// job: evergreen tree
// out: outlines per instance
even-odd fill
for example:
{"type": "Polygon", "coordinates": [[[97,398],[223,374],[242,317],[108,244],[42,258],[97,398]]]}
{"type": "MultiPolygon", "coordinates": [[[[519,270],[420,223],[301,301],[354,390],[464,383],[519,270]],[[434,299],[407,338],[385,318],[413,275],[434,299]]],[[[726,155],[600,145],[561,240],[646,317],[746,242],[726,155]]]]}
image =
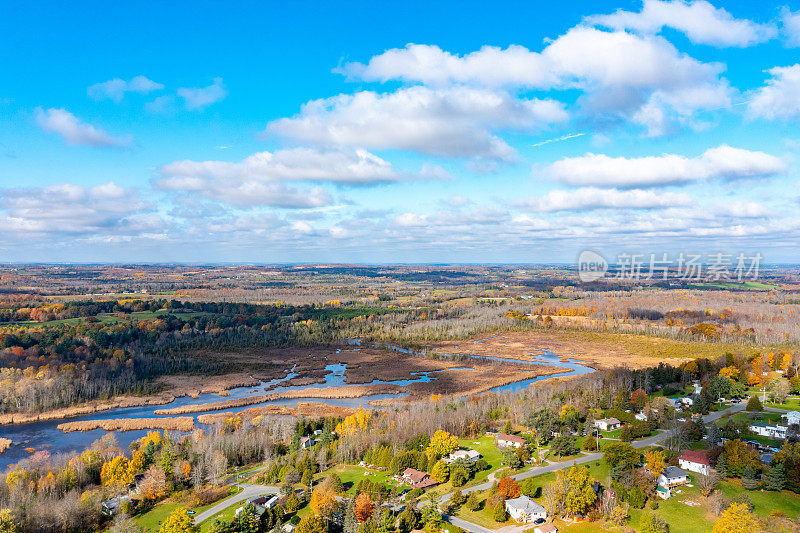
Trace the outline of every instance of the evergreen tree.
{"type": "Polygon", "coordinates": [[[783,464],[777,464],[768,469],[764,477],[764,485],[767,490],[776,491],[784,490],[783,489],[786,483],[785,468],[783,464]]]}
{"type": "Polygon", "coordinates": [[[345,513],[343,520],[343,533],[357,533],[358,527],[359,525],[356,519],[353,507],[352,505],[346,505],[345,513]]]}
{"type": "Polygon", "coordinates": [[[716,472],[719,478],[722,480],[726,479],[728,474],[726,460],[722,454],[718,459],[716,466],[716,472]]]}
{"type": "Polygon", "coordinates": [[[753,469],[750,465],[747,465],[742,475],[742,486],[747,490],[755,490],[758,486],[758,482],[755,477],[755,473],[753,469]]]}
{"type": "Polygon", "coordinates": [[[469,495],[466,500],[465,505],[468,510],[473,511],[477,511],[480,506],[480,502],[476,491],[474,491],[469,493],[469,495]]]}
{"type": "Polygon", "coordinates": [[[721,433],[719,428],[716,423],[711,423],[708,429],[708,435],[707,439],[710,446],[718,446],[721,441],[721,433]]]}

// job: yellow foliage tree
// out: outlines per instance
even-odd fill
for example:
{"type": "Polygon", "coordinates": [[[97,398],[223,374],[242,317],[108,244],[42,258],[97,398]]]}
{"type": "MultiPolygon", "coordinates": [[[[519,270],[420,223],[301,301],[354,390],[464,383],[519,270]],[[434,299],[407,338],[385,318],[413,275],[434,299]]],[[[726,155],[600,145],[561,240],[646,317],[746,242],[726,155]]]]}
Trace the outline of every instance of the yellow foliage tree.
{"type": "Polygon", "coordinates": [[[441,430],[437,430],[431,439],[426,451],[429,461],[436,460],[450,453],[458,448],[458,439],[448,432],[441,430]]]}
{"type": "Polygon", "coordinates": [[[335,490],[330,483],[322,483],[313,491],[310,503],[311,508],[316,517],[325,518],[332,515],[336,507],[336,503],[337,503],[335,490]]]}
{"type": "Polygon", "coordinates": [[[654,477],[658,477],[663,473],[665,466],[665,456],[663,451],[659,450],[645,451],[645,458],[647,467],[654,477]]]}
{"type": "Polygon", "coordinates": [[[748,533],[758,530],[758,525],[756,520],[745,503],[734,503],[720,515],[713,527],[713,533],[748,533]]]}
{"type": "Polygon", "coordinates": [[[192,516],[187,514],[187,509],[184,507],[178,507],[167,517],[161,525],[158,531],[160,533],[198,533],[201,529],[194,524],[194,520],[192,516]]]}
{"type": "Polygon", "coordinates": [[[101,481],[104,486],[112,488],[119,489],[128,484],[132,481],[133,477],[129,470],[129,463],[128,459],[122,456],[118,456],[103,464],[101,471],[101,481]]]}
{"type": "Polygon", "coordinates": [[[363,409],[363,407],[359,407],[358,411],[346,417],[341,423],[337,424],[336,429],[337,434],[342,435],[340,436],[348,435],[360,430],[366,430],[369,424],[371,417],[371,413],[363,409]]]}

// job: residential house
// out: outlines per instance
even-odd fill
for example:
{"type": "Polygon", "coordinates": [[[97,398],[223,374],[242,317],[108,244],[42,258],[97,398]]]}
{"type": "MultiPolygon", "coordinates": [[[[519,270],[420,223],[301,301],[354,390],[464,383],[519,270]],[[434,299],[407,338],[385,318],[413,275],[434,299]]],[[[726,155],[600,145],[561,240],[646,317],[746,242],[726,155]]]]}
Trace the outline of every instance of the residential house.
{"type": "Polygon", "coordinates": [[[698,451],[684,450],[678,460],[679,466],[684,469],[690,471],[703,474],[708,476],[710,469],[710,463],[705,453],[706,452],[698,451]]]}
{"type": "Polygon", "coordinates": [[[301,448],[306,449],[311,448],[315,443],[315,439],[311,436],[305,436],[300,438],[300,444],[301,448]]]}
{"type": "Polygon", "coordinates": [[[530,523],[540,519],[545,520],[547,517],[547,513],[544,507],[525,495],[522,495],[517,498],[509,499],[505,501],[505,508],[509,515],[516,521],[522,523],[530,523]]]}
{"type": "Polygon", "coordinates": [[[245,505],[249,504],[253,505],[256,514],[260,516],[268,509],[273,508],[277,503],[279,499],[278,495],[268,495],[266,496],[254,497],[247,500],[247,503],[236,509],[235,514],[238,516],[243,510],[245,505]]]}
{"type": "Polygon", "coordinates": [[[514,435],[510,435],[503,433],[498,433],[496,437],[497,446],[502,447],[513,447],[518,448],[526,444],[525,439],[519,436],[514,435]]]}
{"type": "Polygon", "coordinates": [[[130,503],[131,499],[128,495],[120,495],[103,502],[102,501],[101,508],[102,513],[111,516],[119,512],[120,512],[122,504],[126,501],[130,503]]]}
{"type": "Polygon", "coordinates": [[[558,533],[558,529],[552,524],[547,524],[534,528],[534,533],[558,533]]]}
{"type": "Polygon", "coordinates": [[[458,460],[463,460],[467,461],[471,463],[477,461],[481,457],[480,453],[475,450],[470,449],[468,450],[457,450],[448,455],[444,460],[445,462],[450,463],[454,462],[458,460]]]}
{"type": "Polygon", "coordinates": [[[610,418],[599,419],[594,421],[594,427],[599,430],[604,431],[612,431],[621,427],[622,425],[621,421],[616,418],[612,417],[610,418]]]}
{"type": "Polygon", "coordinates": [[[648,419],[648,417],[646,413],[642,412],[638,413],[633,417],[637,420],[642,421],[647,421],[648,419]]]}
{"type": "Polygon", "coordinates": [[[672,466],[667,466],[657,480],[658,485],[668,488],[683,484],[688,483],[688,474],[680,468],[672,466]]]}
{"type": "Polygon", "coordinates": [[[780,425],[772,425],[760,422],[754,422],[749,427],[749,429],[758,435],[776,439],[784,440],[787,437],[788,427],[780,425]]]}
{"type": "Polygon", "coordinates": [[[438,484],[434,479],[432,479],[428,473],[411,468],[408,468],[402,472],[402,479],[416,488],[424,489],[429,488],[438,484]]]}

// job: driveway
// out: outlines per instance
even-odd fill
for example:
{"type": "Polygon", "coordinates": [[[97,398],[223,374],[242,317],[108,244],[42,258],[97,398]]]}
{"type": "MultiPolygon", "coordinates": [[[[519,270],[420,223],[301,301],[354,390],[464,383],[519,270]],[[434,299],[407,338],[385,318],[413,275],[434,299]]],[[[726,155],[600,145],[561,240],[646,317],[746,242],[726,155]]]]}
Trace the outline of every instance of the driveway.
{"type": "Polygon", "coordinates": [[[241,484],[232,484],[243,488],[242,492],[222,500],[210,508],[196,515],[194,521],[198,524],[220,513],[233,504],[266,494],[275,494],[279,493],[279,487],[263,485],[256,485],[240,483],[241,484]]]}

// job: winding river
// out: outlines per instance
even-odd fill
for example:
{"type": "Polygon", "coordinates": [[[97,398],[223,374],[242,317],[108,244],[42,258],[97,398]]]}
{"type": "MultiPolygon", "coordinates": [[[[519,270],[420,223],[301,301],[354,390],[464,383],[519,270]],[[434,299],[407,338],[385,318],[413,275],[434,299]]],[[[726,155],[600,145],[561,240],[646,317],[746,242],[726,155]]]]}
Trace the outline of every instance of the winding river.
{"type": "MultiPolygon", "coordinates": [[[[26,448],[49,451],[54,454],[80,451],[107,432],[101,429],[85,432],[64,433],[56,428],[64,419],[40,422],[0,426],[0,437],[10,438],[14,444],[0,456],[0,471],[5,467],[29,456],[26,448]]],[[[290,390],[302,390],[312,387],[338,387],[346,385],[344,378],[345,364],[326,365],[327,374],[324,383],[295,386],[284,386],[280,384],[297,376],[291,371],[283,378],[262,382],[256,386],[232,388],[227,396],[210,393],[201,393],[198,398],[181,397],[168,404],[113,409],[68,419],[73,421],[126,418],[147,418],[164,416],[155,414],[154,410],[206,403],[263,394],[266,388],[271,392],[282,392],[290,390]]],[[[465,356],[504,362],[508,361],[533,365],[551,365],[565,368],[564,372],[527,379],[494,388],[487,391],[496,393],[521,391],[538,381],[566,375],[588,374],[595,370],[574,359],[563,360],[548,350],[532,349],[523,353],[535,359],[529,360],[493,357],[465,356]]],[[[273,405],[296,406],[299,402],[310,401],[329,405],[350,407],[369,406],[370,401],[397,398],[409,393],[396,394],[380,394],[340,399],[301,398],[281,399],[246,406],[246,408],[273,405]]],[[[411,379],[392,381],[375,380],[361,385],[389,383],[401,386],[418,382],[428,382],[436,379],[435,374],[442,371],[413,373],[411,379]]],[[[133,441],[143,436],[147,431],[114,432],[120,445],[125,449],[133,441]]],[[[245,407],[237,407],[214,412],[240,412],[245,407]]],[[[410,353],[407,349],[389,347],[403,353],[410,353]]],[[[192,416],[196,419],[201,412],[183,416],[192,416]]]]}

